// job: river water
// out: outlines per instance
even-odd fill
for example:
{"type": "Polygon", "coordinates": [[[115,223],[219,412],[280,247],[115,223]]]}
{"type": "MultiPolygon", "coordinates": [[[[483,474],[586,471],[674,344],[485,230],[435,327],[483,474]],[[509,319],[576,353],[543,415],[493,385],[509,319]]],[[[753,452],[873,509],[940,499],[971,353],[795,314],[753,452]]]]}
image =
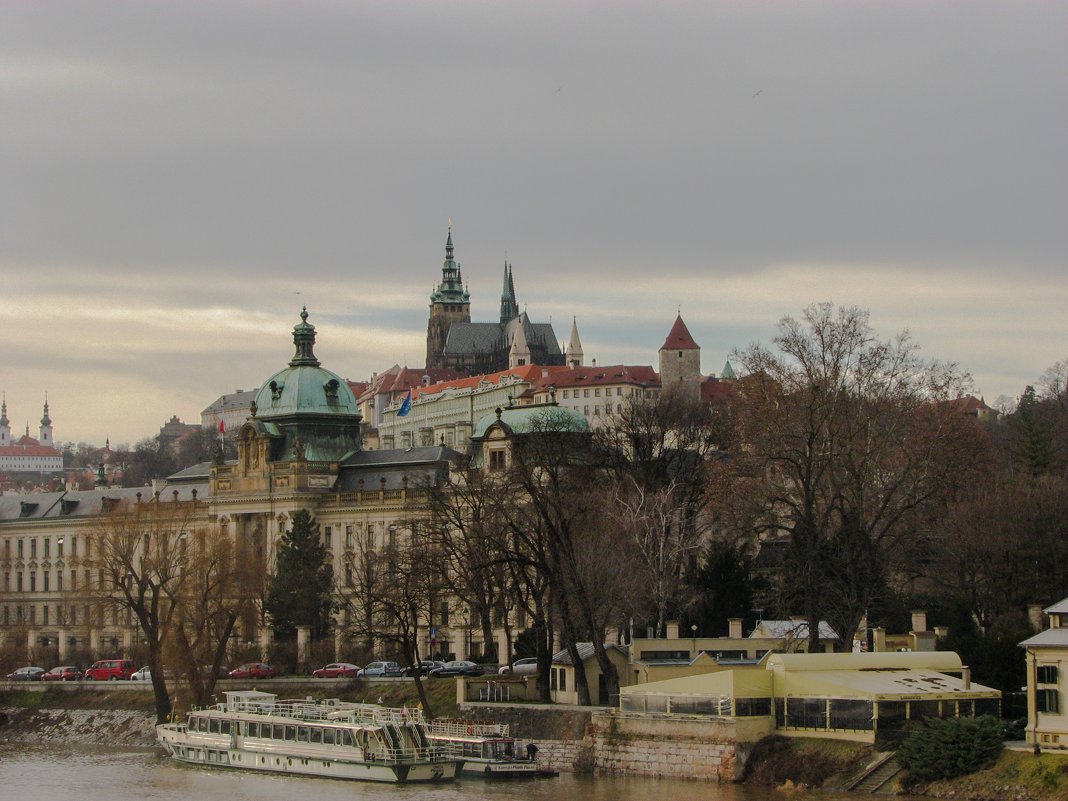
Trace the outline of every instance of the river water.
{"type": "Polygon", "coordinates": [[[265,801],[365,801],[376,798],[397,801],[683,801],[842,801],[857,801],[858,796],[779,792],[736,785],[644,778],[576,776],[564,773],[552,779],[487,782],[476,778],[438,785],[393,785],[271,775],[180,765],[155,750],[70,745],[56,746],[1,743],[0,748],[0,797],[7,801],[265,801]]]}

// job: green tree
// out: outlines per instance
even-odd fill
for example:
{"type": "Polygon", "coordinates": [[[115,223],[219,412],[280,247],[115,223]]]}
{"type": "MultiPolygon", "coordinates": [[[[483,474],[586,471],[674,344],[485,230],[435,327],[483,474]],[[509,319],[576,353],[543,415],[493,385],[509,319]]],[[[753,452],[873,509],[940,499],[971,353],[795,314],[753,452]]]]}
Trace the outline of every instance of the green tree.
{"type": "Polygon", "coordinates": [[[926,719],[923,727],[914,731],[905,739],[897,753],[898,762],[909,771],[910,776],[929,780],[946,779],[974,772],[992,763],[1001,751],[1003,746],[1000,722],[994,716],[981,716],[976,718],[926,719]]]}
{"type": "Polygon", "coordinates": [[[307,510],[302,509],[294,513],[291,527],[279,541],[275,572],[270,580],[264,608],[278,640],[293,640],[299,626],[310,626],[313,641],[330,633],[335,605],[333,598],[333,572],[328,553],[319,536],[319,526],[307,510]]]}

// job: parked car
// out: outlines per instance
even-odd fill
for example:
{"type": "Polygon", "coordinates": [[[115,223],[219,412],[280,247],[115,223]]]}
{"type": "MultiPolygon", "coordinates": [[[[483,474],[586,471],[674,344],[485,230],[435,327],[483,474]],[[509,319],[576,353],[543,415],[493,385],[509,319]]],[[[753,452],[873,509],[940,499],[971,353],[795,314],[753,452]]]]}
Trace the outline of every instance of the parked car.
{"type": "MultiPolygon", "coordinates": [[[[151,668],[148,666],[144,666],[131,675],[130,679],[134,681],[151,681],[152,677],[151,668]]],[[[168,667],[164,666],[163,670],[164,678],[169,680],[174,678],[173,671],[168,667]]]]}
{"type": "Polygon", "coordinates": [[[56,666],[42,676],[43,681],[77,681],[83,677],[83,673],[77,666],[56,666]]]}
{"type": "Polygon", "coordinates": [[[229,672],[228,676],[232,679],[268,679],[276,676],[277,672],[274,668],[265,663],[258,662],[256,663],[247,663],[239,666],[229,672]]]}
{"type": "Polygon", "coordinates": [[[96,661],[84,674],[85,680],[103,681],[128,680],[136,670],[131,660],[112,659],[96,661]]]}
{"type": "Polygon", "coordinates": [[[43,668],[32,666],[26,666],[18,669],[6,676],[6,679],[10,681],[37,681],[41,680],[45,672],[43,668]]]}
{"type": "Polygon", "coordinates": [[[528,676],[536,675],[538,671],[538,662],[537,657],[518,659],[510,665],[506,665],[499,668],[498,675],[528,676]]]}
{"type": "Polygon", "coordinates": [[[341,662],[342,663],[332,663],[327,665],[312,672],[312,676],[316,678],[356,678],[360,670],[359,666],[354,664],[341,662]]]}
{"type": "Polygon", "coordinates": [[[455,660],[446,663],[441,667],[434,670],[430,675],[436,677],[461,676],[480,676],[484,674],[484,670],[483,666],[476,663],[464,660],[455,660]]]}
{"type": "Polygon", "coordinates": [[[390,677],[399,677],[403,676],[403,672],[400,667],[396,662],[388,661],[376,661],[369,664],[360,670],[358,674],[359,678],[390,677]]]}
{"type": "Polygon", "coordinates": [[[430,676],[433,671],[444,666],[444,662],[437,660],[423,660],[417,665],[411,665],[404,668],[404,675],[408,677],[413,677],[417,674],[421,676],[430,676]]]}

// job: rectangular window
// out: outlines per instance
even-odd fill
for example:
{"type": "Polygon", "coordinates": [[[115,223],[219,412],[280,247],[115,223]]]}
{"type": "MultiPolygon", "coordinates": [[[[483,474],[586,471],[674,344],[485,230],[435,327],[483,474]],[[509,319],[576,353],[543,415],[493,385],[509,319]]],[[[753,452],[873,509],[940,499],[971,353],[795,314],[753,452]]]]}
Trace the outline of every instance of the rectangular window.
{"type": "Polygon", "coordinates": [[[70,544],[71,546],[70,551],[70,555],[73,557],[77,555],[77,540],[76,536],[71,536],[71,540],[70,544]]]}
{"type": "Polygon", "coordinates": [[[31,538],[30,543],[30,558],[36,558],[37,554],[37,538],[31,538]]]}
{"type": "Polygon", "coordinates": [[[57,585],[56,590],[62,593],[64,588],[63,585],[63,573],[61,570],[57,570],[57,585]]]}
{"type": "Polygon", "coordinates": [[[46,592],[50,591],[50,571],[45,570],[43,574],[43,590],[46,592]]]}
{"type": "Polygon", "coordinates": [[[354,526],[348,523],[345,527],[345,545],[346,549],[352,549],[354,546],[354,526]]]}
{"type": "Polygon", "coordinates": [[[17,556],[20,560],[24,555],[24,542],[21,538],[17,540],[17,556]]]}
{"type": "Polygon", "coordinates": [[[57,557],[62,558],[64,554],[64,538],[60,537],[57,541],[57,557]]]}
{"type": "Polygon", "coordinates": [[[49,625],[49,605],[45,604],[42,608],[43,617],[42,622],[45,626],[49,625]]]}
{"type": "Polygon", "coordinates": [[[594,395],[595,397],[599,397],[601,396],[601,392],[600,388],[595,388],[594,391],[594,395]]]}
{"type": "Polygon", "coordinates": [[[332,546],[331,540],[332,538],[332,528],[329,526],[325,526],[323,530],[323,544],[325,548],[330,549],[332,546]]]}
{"type": "Polygon", "coordinates": [[[565,389],[563,391],[563,397],[564,399],[568,399],[570,395],[569,394],[569,390],[565,389]]]}
{"type": "Polygon", "coordinates": [[[29,612],[29,620],[30,624],[36,624],[36,607],[32,604],[28,606],[29,612]]]}
{"type": "Polygon", "coordinates": [[[11,551],[11,543],[10,539],[4,539],[4,555],[5,559],[10,559],[11,551]]]}
{"type": "Polygon", "coordinates": [[[29,578],[30,576],[30,592],[36,592],[37,586],[37,580],[36,582],[37,575],[36,571],[30,571],[29,578]]]}
{"type": "Polygon", "coordinates": [[[45,537],[43,540],[43,556],[46,558],[50,558],[51,552],[51,542],[50,537],[45,537]]]}
{"type": "Polygon", "coordinates": [[[16,571],[16,589],[19,593],[23,591],[23,575],[22,571],[16,571]]]}
{"type": "Polygon", "coordinates": [[[1036,676],[1037,683],[1042,684],[1056,684],[1058,681],[1058,665],[1041,665],[1037,667],[1036,676]]]}
{"type": "Polygon", "coordinates": [[[1054,689],[1041,689],[1036,691],[1036,701],[1037,711],[1049,713],[1059,713],[1060,709],[1059,696],[1059,692],[1054,689]]]}
{"type": "Polygon", "coordinates": [[[351,564],[345,564],[345,583],[347,587],[353,587],[353,569],[351,564]]]}
{"type": "Polygon", "coordinates": [[[584,389],[583,392],[583,397],[590,397],[590,390],[588,389],[584,389]]]}
{"type": "Polygon", "coordinates": [[[621,387],[617,387],[616,390],[616,396],[622,396],[623,394],[623,390],[621,387]]]}
{"type": "Polygon", "coordinates": [[[490,458],[489,469],[492,471],[502,471],[505,466],[505,452],[502,450],[494,450],[489,453],[490,458]]]}

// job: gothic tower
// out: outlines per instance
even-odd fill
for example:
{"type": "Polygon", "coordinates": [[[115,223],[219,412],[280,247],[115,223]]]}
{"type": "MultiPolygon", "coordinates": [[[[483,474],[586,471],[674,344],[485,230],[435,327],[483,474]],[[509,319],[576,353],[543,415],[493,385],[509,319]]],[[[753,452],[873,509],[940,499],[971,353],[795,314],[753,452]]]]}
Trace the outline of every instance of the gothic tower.
{"type": "Polygon", "coordinates": [[[10,445],[12,441],[11,439],[10,422],[7,415],[6,394],[5,392],[0,410],[0,446],[10,445]]]}
{"type": "Polygon", "coordinates": [[[693,339],[679,314],[659,352],[659,364],[662,389],[665,393],[671,391],[683,391],[699,399],[701,376],[700,368],[700,348],[693,339]]]}
{"type": "Polygon", "coordinates": [[[443,353],[449,326],[454,322],[470,322],[470,293],[464,289],[459,262],[454,261],[454,251],[450,224],[446,246],[446,257],[443,265],[441,282],[432,293],[429,309],[427,340],[426,368],[437,368],[446,366],[443,353]]]}
{"type": "Polygon", "coordinates": [[[506,324],[519,315],[518,305],[516,299],[511,265],[506,262],[504,270],[504,282],[501,299],[500,312],[500,324],[506,324]]]}
{"type": "Polygon", "coordinates": [[[573,317],[573,324],[569,342],[566,351],[566,362],[569,367],[576,367],[583,366],[583,362],[584,356],[577,327],[577,319],[573,317]]]}

